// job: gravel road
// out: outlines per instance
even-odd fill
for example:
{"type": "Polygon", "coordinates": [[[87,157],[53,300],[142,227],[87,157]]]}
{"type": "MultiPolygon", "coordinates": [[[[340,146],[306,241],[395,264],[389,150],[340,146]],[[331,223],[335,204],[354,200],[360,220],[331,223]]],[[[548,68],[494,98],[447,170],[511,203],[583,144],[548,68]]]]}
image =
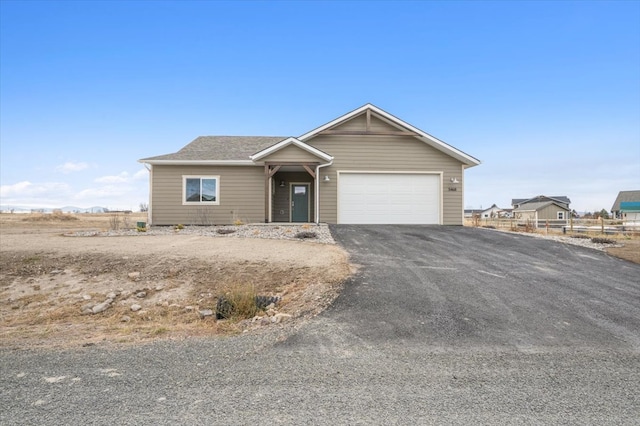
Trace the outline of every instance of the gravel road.
{"type": "Polygon", "coordinates": [[[0,350],[0,424],[132,424],[252,424],[260,422],[286,424],[638,424],[640,406],[640,267],[591,249],[477,229],[440,227],[360,227],[340,226],[333,229],[335,239],[349,251],[360,269],[333,306],[314,320],[265,332],[221,339],[194,339],[120,348],[94,346],[64,351],[30,351],[0,350]]]}

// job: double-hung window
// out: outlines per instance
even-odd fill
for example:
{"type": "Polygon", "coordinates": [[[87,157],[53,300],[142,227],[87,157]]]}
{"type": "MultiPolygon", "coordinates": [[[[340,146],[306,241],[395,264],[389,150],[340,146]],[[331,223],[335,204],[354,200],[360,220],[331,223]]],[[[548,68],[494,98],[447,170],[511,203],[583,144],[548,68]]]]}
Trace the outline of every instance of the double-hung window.
{"type": "Polygon", "coordinates": [[[183,197],[182,204],[185,205],[199,204],[214,205],[219,205],[219,176],[183,176],[183,197]]]}
{"type": "Polygon", "coordinates": [[[565,219],[565,215],[564,213],[566,212],[562,211],[558,211],[557,214],[557,219],[559,220],[563,220],[565,219]]]}

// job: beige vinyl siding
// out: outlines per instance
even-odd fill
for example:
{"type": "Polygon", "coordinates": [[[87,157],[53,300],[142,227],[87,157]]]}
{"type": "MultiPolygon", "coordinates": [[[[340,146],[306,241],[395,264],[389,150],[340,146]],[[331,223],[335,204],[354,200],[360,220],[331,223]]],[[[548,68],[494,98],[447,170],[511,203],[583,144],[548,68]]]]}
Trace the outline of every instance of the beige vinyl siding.
{"type": "Polygon", "coordinates": [[[462,173],[461,162],[410,136],[340,135],[321,135],[305,142],[333,156],[335,161],[332,166],[322,169],[321,174],[330,176],[330,182],[320,182],[320,218],[322,222],[337,223],[337,170],[363,171],[394,171],[443,172],[442,203],[443,225],[462,225],[463,215],[463,187],[464,181],[462,173]],[[450,178],[457,178],[459,183],[454,185],[450,183],[450,178]],[[457,190],[450,191],[450,187],[457,190]]]}
{"type": "Polygon", "coordinates": [[[264,221],[264,168],[259,166],[225,166],[221,167],[197,166],[179,166],[153,165],[152,197],[153,203],[151,223],[155,225],[165,225],[186,224],[203,225],[212,224],[219,225],[232,223],[237,219],[247,223],[264,221]],[[182,204],[183,188],[183,175],[219,176],[219,189],[220,205],[190,205],[186,206],[182,204]]]}
{"type": "Polygon", "coordinates": [[[568,211],[561,208],[561,207],[552,204],[543,208],[538,211],[538,220],[557,220],[557,212],[561,211],[565,212],[565,220],[568,219],[568,211]]]}
{"type": "Polygon", "coordinates": [[[268,162],[318,162],[321,160],[311,153],[293,145],[290,145],[277,151],[261,159],[261,161],[268,162]]]}

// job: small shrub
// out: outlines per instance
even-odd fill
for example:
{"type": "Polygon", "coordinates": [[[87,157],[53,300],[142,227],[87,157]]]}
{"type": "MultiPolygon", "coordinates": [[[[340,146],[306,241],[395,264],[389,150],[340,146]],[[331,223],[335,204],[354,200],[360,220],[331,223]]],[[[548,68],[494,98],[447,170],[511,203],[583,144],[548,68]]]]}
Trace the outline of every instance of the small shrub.
{"type": "Polygon", "coordinates": [[[228,319],[232,318],[243,319],[249,319],[254,317],[258,311],[258,307],[256,303],[256,295],[253,286],[242,286],[238,285],[225,295],[218,297],[216,308],[216,319],[228,319]]]}
{"type": "Polygon", "coordinates": [[[222,235],[231,234],[237,232],[233,229],[225,228],[220,228],[216,230],[217,233],[222,235]]]}
{"type": "Polygon", "coordinates": [[[569,236],[572,238],[581,239],[587,239],[592,238],[587,235],[579,234],[575,235],[573,235],[569,236]]]}
{"type": "Polygon", "coordinates": [[[294,238],[303,239],[317,238],[317,234],[314,232],[307,231],[303,232],[300,232],[295,235],[294,238]]]}
{"type": "Polygon", "coordinates": [[[176,230],[180,230],[184,229],[184,225],[182,224],[178,224],[174,226],[175,231],[176,230]]]}
{"type": "Polygon", "coordinates": [[[236,226],[240,226],[244,225],[244,222],[240,219],[235,219],[233,223],[236,226]]]}
{"type": "Polygon", "coordinates": [[[593,237],[595,238],[591,238],[591,242],[593,243],[600,244],[613,244],[617,243],[613,240],[605,238],[593,237]]]}
{"type": "Polygon", "coordinates": [[[147,228],[145,227],[138,227],[136,228],[137,232],[146,232],[147,230],[147,228]]]}

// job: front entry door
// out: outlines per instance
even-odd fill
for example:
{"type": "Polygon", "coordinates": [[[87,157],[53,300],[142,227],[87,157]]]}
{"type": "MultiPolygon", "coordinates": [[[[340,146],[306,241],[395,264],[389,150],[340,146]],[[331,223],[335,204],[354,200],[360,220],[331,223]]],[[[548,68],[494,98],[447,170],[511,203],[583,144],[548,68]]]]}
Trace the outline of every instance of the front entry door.
{"type": "Polygon", "coordinates": [[[291,222],[309,222],[309,193],[310,185],[308,184],[291,184],[291,194],[290,198],[291,202],[291,222]]]}

